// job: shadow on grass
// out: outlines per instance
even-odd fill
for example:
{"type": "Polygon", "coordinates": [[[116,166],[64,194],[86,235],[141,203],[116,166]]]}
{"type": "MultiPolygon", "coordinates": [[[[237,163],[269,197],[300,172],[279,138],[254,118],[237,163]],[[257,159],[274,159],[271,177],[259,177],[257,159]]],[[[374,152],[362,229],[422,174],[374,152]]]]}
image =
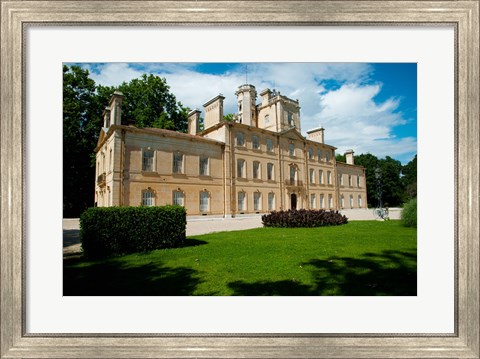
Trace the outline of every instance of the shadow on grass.
{"type": "Polygon", "coordinates": [[[188,247],[192,247],[208,244],[206,241],[187,237],[184,242],[184,243],[181,247],[181,248],[188,247]]]}
{"type": "Polygon", "coordinates": [[[184,267],[172,268],[164,266],[160,263],[150,263],[132,267],[113,260],[87,266],[81,266],[82,259],[64,260],[63,285],[63,295],[68,296],[135,296],[139,295],[146,296],[191,295],[200,281],[197,277],[197,271],[184,267]]]}
{"type": "Polygon", "coordinates": [[[400,251],[384,251],[380,254],[367,253],[358,258],[342,257],[332,257],[325,260],[315,259],[301,264],[306,270],[310,270],[315,284],[311,286],[288,280],[276,281],[261,281],[250,283],[239,281],[229,283],[229,287],[234,291],[234,295],[254,295],[258,296],[275,295],[295,296],[328,295],[355,296],[386,295],[391,296],[415,296],[417,292],[416,254],[400,251]]]}

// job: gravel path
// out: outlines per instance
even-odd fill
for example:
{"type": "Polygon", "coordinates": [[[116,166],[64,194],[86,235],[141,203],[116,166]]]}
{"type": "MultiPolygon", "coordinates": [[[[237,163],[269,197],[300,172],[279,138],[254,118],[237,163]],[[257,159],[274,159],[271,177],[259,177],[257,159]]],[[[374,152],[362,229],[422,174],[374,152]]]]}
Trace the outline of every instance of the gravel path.
{"type": "MultiPolygon", "coordinates": [[[[262,226],[261,219],[261,215],[253,215],[251,216],[243,216],[235,218],[203,217],[191,217],[187,218],[187,236],[191,236],[222,231],[227,231],[242,230],[260,227],[262,226]]],[[[64,255],[70,255],[81,252],[79,240],[79,219],[63,219],[63,247],[64,255]]],[[[351,210],[344,210],[340,212],[346,216],[351,220],[374,220],[373,210],[369,209],[355,209],[351,210]]],[[[392,207],[389,211],[390,215],[390,219],[400,219],[401,209],[392,207]]]]}

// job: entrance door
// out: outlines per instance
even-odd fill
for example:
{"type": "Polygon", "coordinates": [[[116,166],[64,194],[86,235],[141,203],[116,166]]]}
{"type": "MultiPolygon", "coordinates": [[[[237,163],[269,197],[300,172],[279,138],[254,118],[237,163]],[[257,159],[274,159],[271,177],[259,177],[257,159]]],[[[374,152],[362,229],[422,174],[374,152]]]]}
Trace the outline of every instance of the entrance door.
{"type": "Polygon", "coordinates": [[[296,194],[291,194],[291,208],[292,210],[296,210],[297,208],[297,198],[296,194]]]}

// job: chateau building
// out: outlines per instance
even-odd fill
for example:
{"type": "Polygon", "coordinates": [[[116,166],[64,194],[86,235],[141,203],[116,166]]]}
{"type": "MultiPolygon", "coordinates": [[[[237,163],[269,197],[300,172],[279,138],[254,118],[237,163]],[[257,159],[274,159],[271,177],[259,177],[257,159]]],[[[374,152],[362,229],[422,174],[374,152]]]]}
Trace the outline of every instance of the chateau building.
{"type": "Polygon", "coordinates": [[[115,91],[104,113],[104,123],[96,149],[96,170],[95,201],[97,206],[154,206],[177,204],[186,207],[188,215],[234,216],[240,214],[265,213],[273,210],[366,208],[367,204],[365,174],[364,168],[354,164],[354,154],[352,150],[346,151],[346,163],[335,162],[335,147],[324,143],[324,128],[308,130],[306,138],[301,135],[300,108],[298,100],[293,100],[274,90],[266,89],[259,93],[260,99],[257,105],[257,93],[254,85],[244,84],[236,91],[238,110],[234,121],[224,121],[223,106],[224,97],[219,95],[204,104],[204,130],[200,130],[200,110],[193,110],[188,115],[188,134],[154,128],[139,128],[129,125],[122,125],[121,112],[122,94],[115,91]]]}

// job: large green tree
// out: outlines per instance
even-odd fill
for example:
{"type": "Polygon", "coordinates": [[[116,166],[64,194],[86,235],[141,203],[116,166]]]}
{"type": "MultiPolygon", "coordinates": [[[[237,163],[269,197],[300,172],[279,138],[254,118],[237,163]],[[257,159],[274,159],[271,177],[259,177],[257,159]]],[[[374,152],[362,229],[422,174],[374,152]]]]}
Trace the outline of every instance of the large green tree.
{"type": "Polygon", "coordinates": [[[402,168],[402,175],[403,175],[402,179],[405,189],[406,198],[405,199],[406,201],[413,198],[416,198],[417,194],[417,154],[413,159],[402,168]]]}
{"type": "Polygon", "coordinates": [[[131,80],[130,82],[121,84],[118,88],[125,96],[122,106],[122,122],[125,124],[131,122],[137,127],[150,127],[161,128],[183,132],[187,132],[188,122],[188,109],[183,106],[170,91],[170,88],[165,79],[151,74],[149,75],[144,74],[141,78],[131,80]]]}
{"type": "Polygon", "coordinates": [[[94,202],[95,170],[95,156],[94,152],[103,123],[102,112],[108,104],[111,96],[115,90],[121,91],[126,96],[122,105],[122,124],[132,123],[138,127],[154,127],[186,132],[188,124],[187,116],[188,112],[170,91],[165,79],[152,75],[144,75],[140,78],[125,82],[117,88],[98,85],[89,76],[89,72],[78,66],[63,66],[63,166],[64,170],[63,181],[63,217],[77,217],[86,208],[92,206],[94,202]]]}
{"type": "Polygon", "coordinates": [[[63,213],[64,217],[76,217],[85,209],[93,204],[94,198],[94,186],[95,176],[92,158],[93,150],[96,145],[99,131],[102,125],[101,115],[104,104],[96,92],[95,82],[89,76],[88,71],[76,66],[63,66],[63,213]]]}

